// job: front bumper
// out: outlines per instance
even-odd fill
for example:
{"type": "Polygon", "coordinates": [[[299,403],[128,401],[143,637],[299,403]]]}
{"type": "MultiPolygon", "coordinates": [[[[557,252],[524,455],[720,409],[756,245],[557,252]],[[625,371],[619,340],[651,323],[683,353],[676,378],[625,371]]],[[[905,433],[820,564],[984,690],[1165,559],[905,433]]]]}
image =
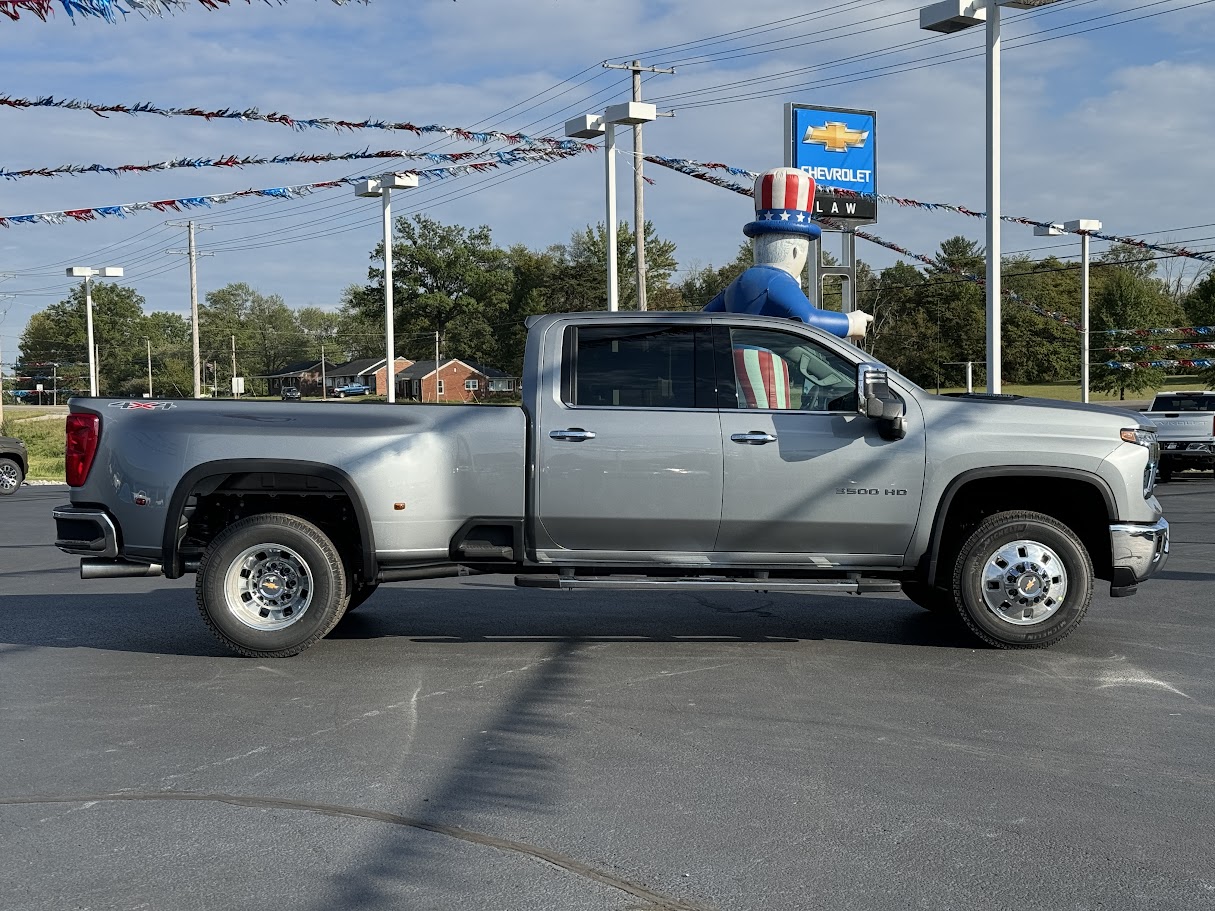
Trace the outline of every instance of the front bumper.
{"type": "Polygon", "coordinates": [[[1145,581],[1164,567],[1168,558],[1170,542],[1169,523],[1163,517],[1152,524],[1135,524],[1123,523],[1110,525],[1110,529],[1113,576],[1110,595],[1117,596],[1133,594],[1138,583],[1145,581]]]}

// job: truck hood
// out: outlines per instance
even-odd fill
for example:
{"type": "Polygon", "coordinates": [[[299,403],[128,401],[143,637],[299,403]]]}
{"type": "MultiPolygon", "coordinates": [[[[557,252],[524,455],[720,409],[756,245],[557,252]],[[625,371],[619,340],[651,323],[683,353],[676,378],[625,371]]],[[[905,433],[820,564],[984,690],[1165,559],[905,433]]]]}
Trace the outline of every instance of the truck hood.
{"type": "Polygon", "coordinates": [[[1051,412],[1064,412],[1074,415],[1084,414],[1089,415],[1095,426],[1108,426],[1106,419],[1114,419],[1120,422],[1120,427],[1144,425],[1148,423],[1138,411],[1128,408],[1110,405],[1100,405],[1012,395],[992,395],[984,393],[952,394],[936,397],[941,400],[959,403],[960,407],[975,407],[1001,409],[1023,409],[1028,408],[1045,409],[1051,412]]]}
{"type": "Polygon", "coordinates": [[[1120,429],[1147,426],[1137,412],[1104,406],[1025,397],[970,394],[966,395],[925,396],[921,398],[931,449],[934,441],[947,448],[959,447],[976,453],[983,452],[1018,461],[1028,458],[1046,459],[1046,464],[1054,464],[1053,459],[1082,454],[1100,461],[1121,444],[1120,429]]]}

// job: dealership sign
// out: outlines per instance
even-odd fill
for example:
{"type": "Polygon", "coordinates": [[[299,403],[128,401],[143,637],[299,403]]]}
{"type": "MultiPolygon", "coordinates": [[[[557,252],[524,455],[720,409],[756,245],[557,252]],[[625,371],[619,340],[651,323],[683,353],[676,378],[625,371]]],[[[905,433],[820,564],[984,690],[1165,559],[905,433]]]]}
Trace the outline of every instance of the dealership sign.
{"type": "Polygon", "coordinates": [[[836,219],[847,224],[870,223],[877,221],[877,200],[835,193],[835,189],[873,195],[877,192],[876,169],[876,112],[787,103],[785,121],[785,164],[809,173],[817,184],[814,210],[817,215],[836,219]]]}

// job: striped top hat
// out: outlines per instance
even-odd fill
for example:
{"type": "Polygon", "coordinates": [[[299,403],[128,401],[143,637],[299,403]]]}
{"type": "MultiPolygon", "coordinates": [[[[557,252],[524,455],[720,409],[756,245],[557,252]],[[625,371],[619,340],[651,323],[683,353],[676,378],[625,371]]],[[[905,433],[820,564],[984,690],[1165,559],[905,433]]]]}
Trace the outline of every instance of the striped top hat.
{"type": "Polygon", "coordinates": [[[811,220],[816,182],[807,172],[791,168],[778,168],[764,172],[757,177],[754,188],[755,221],[744,226],[744,234],[749,237],[780,233],[797,234],[813,239],[821,236],[821,228],[811,220]]]}

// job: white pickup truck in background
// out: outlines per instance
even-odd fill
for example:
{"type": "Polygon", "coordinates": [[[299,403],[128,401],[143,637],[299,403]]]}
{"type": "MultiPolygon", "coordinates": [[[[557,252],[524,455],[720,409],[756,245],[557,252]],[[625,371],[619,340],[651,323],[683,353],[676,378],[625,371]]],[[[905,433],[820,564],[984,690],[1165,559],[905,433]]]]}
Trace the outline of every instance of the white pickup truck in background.
{"type": "Polygon", "coordinates": [[[1157,394],[1149,409],[1142,413],[1148,422],[1156,426],[1161,453],[1158,480],[1169,481],[1173,472],[1191,469],[1215,469],[1215,391],[1184,391],[1157,394]]]}

